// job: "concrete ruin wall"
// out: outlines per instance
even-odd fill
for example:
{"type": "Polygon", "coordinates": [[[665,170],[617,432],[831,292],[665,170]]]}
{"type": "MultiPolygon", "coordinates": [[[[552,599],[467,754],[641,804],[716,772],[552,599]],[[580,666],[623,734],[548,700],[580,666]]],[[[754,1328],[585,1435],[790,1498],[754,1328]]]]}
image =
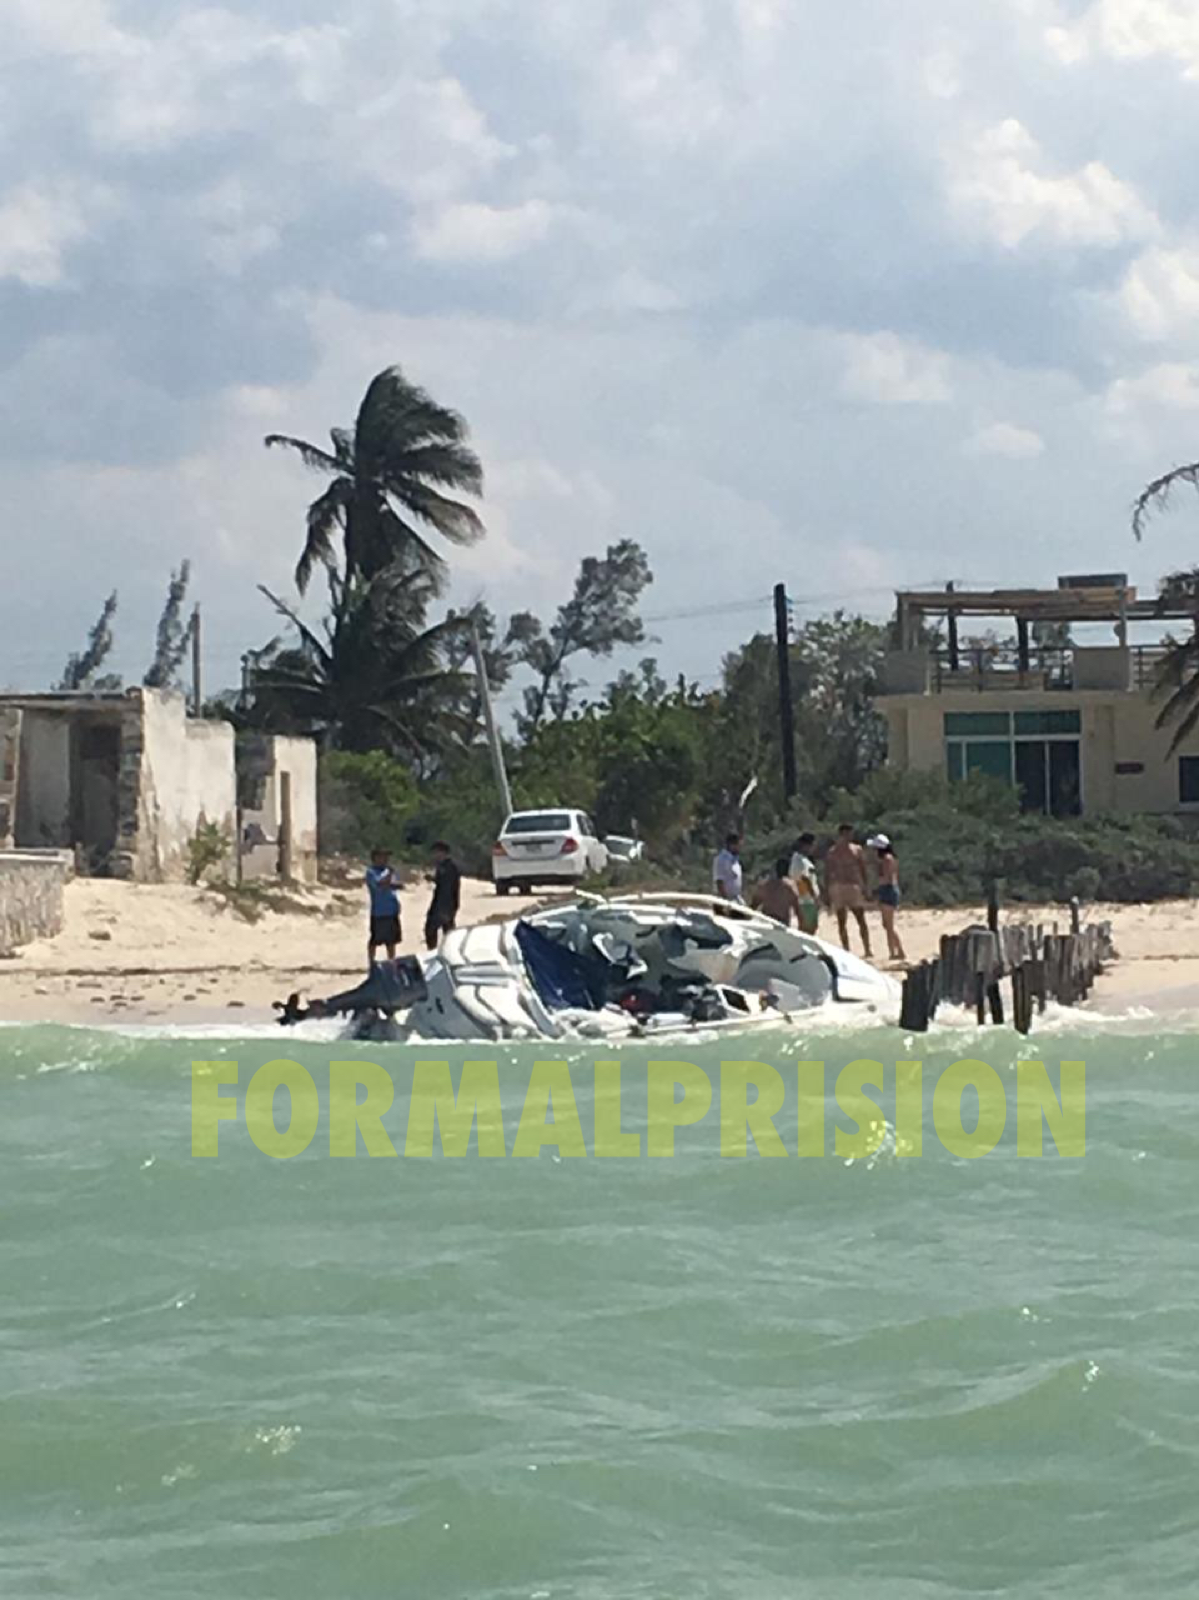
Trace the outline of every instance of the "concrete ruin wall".
{"type": "Polygon", "coordinates": [[[51,937],[62,931],[64,918],[64,887],[72,871],[70,855],[55,853],[0,851],[0,954],[7,954],[36,939],[51,937]]]}
{"type": "Polygon", "coordinates": [[[67,717],[26,708],[23,712],[19,759],[20,771],[16,821],[16,839],[23,848],[69,848],[71,844],[71,722],[67,717]]]}
{"type": "Polygon", "coordinates": [[[282,824],[282,774],[290,774],[292,803],[292,873],[297,881],[315,883],[318,877],[317,754],[314,740],[264,735],[241,735],[237,742],[238,793],[242,824],[242,877],[247,881],[277,876],[279,869],[279,847],[282,824]]]}
{"type": "Polygon", "coordinates": [[[122,732],[120,851],[116,863],[117,875],[148,881],[181,881],[186,875],[189,845],[202,823],[215,823],[230,839],[229,869],[232,873],[232,850],[236,826],[236,795],[233,728],[226,722],[187,720],[182,696],[174,691],[143,690],[131,697],[122,732]]]}
{"type": "Polygon", "coordinates": [[[15,828],[15,815],[18,790],[18,770],[22,714],[18,708],[0,706],[0,849],[11,847],[15,828]]]}

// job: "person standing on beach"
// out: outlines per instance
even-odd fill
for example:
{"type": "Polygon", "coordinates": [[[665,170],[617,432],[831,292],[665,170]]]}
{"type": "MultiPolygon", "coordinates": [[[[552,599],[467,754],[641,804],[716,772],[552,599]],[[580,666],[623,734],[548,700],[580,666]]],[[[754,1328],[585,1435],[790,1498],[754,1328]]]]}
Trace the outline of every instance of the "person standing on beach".
{"type": "Polygon", "coordinates": [[[790,875],[790,860],[784,856],[776,861],[773,874],[760,882],[752,894],[751,905],[788,928],[793,920],[800,925],[802,912],[800,894],[790,875]]]}
{"type": "Polygon", "coordinates": [[[814,859],[816,836],[809,831],[798,836],[789,865],[789,875],[794,882],[799,895],[800,905],[799,928],[806,933],[815,934],[819,923],[819,881],[814,859]]]}
{"type": "Polygon", "coordinates": [[[876,893],[890,958],[894,961],[906,961],[906,955],[896,928],[896,915],[900,902],[897,859],[888,836],[880,833],[868,839],[868,847],[877,850],[879,878],[876,893]]]}
{"type": "Polygon", "coordinates": [[[713,865],[713,892],[721,898],[736,904],[742,904],[743,870],[740,858],[741,836],[731,831],[726,837],[723,849],[716,855],[713,865]]]}
{"type": "Polygon", "coordinates": [[[371,852],[371,861],[366,871],[365,880],[370,898],[370,921],[368,941],[368,966],[373,964],[376,950],[380,945],[384,945],[389,960],[395,960],[396,950],[402,936],[399,898],[397,893],[399,883],[390,864],[390,853],[381,847],[371,852]]]}
{"type": "Polygon", "coordinates": [[[454,929],[460,905],[461,873],[451,854],[448,844],[439,840],[433,847],[434,872],[432,877],[433,894],[426,918],[424,931],[427,950],[437,950],[442,936],[454,929]]]}
{"type": "Polygon", "coordinates": [[[872,951],[866,915],[868,881],[865,852],[854,840],[852,824],[842,823],[838,828],[836,841],[829,850],[826,863],[828,902],[836,917],[840,939],[843,946],[849,950],[848,918],[851,911],[857,923],[865,956],[871,959],[872,951]]]}

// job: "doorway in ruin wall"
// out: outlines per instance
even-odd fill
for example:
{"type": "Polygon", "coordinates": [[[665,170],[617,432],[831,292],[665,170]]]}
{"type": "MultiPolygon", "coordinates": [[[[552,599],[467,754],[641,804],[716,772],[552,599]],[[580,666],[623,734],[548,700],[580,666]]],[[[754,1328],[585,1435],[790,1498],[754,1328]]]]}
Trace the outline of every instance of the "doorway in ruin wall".
{"type": "Polygon", "coordinates": [[[76,850],[81,871],[99,875],[109,872],[119,839],[119,779],[122,743],[122,720],[120,710],[82,713],[26,708],[21,718],[14,817],[14,842],[18,848],[66,848],[76,850]]]}
{"type": "Polygon", "coordinates": [[[88,870],[94,873],[107,873],[117,844],[119,819],[119,782],[121,751],[121,728],[119,720],[78,721],[72,730],[71,817],[73,842],[84,851],[88,870]]]}

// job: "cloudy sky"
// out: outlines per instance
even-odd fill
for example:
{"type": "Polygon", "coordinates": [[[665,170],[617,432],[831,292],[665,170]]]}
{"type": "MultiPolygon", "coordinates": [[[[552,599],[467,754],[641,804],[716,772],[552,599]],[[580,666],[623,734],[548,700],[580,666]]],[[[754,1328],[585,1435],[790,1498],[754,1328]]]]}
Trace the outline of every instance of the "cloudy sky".
{"type": "Polygon", "coordinates": [[[487,542],[456,564],[456,596],[546,612],[565,594],[580,556],[630,534],[650,551],[659,659],[702,678],[769,613],[758,601],[779,578],[817,610],[830,597],[878,613],[894,584],[1052,582],[1058,572],[1124,568],[1146,585],[1165,567],[1199,560],[1199,506],[1184,503],[1137,548],[1128,532],[1127,506],[1148,474],[1199,453],[1199,20],[1190,0],[600,0],[253,0],[228,9],[163,0],[6,0],[0,50],[0,493],[5,510],[0,606],[0,683],[40,686],[56,675],[114,584],[121,594],[121,668],[140,676],[170,566],[190,555],[207,618],[210,686],[236,681],[239,652],[275,631],[255,583],[287,583],[314,483],[294,461],[261,448],[267,430],[321,436],[348,421],[372,372],[393,361],[468,416],[488,472],[487,542]],[[665,620],[665,614],[720,605],[726,615],[665,620]]]}

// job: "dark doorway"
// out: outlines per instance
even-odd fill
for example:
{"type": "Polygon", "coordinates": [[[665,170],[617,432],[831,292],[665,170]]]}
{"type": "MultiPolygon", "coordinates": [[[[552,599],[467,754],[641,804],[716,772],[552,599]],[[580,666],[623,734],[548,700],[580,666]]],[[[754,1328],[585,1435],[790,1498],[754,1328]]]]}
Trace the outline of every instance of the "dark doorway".
{"type": "Polygon", "coordinates": [[[1081,815],[1081,791],[1080,746],[1076,740],[1058,741],[1048,741],[1049,789],[1049,811],[1055,818],[1081,815]]]}
{"type": "Polygon", "coordinates": [[[119,721],[101,721],[81,721],[74,726],[71,771],[71,818],[73,839],[86,853],[91,872],[105,872],[118,841],[121,732],[119,721]]]}
{"type": "Polygon", "coordinates": [[[1077,740],[1052,740],[1018,740],[1015,745],[1015,773],[1023,810],[1061,817],[1081,815],[1080,745],[1077,740]]]}

